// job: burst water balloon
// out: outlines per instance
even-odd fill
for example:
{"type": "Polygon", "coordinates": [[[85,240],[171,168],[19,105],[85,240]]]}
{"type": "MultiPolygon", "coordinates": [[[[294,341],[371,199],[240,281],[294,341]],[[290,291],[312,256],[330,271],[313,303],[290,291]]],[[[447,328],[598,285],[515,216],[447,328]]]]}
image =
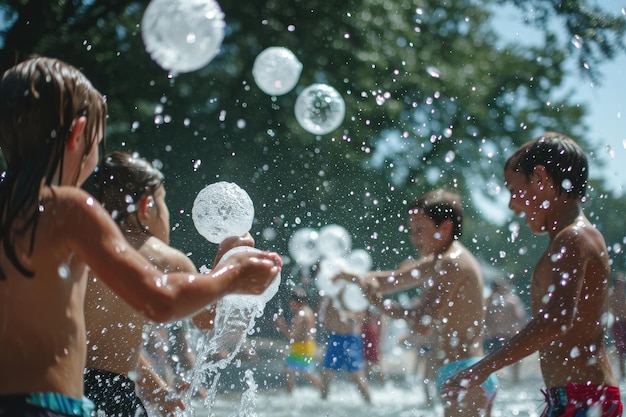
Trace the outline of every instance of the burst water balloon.
{"type": "Polygon", "coordinates": [[[195,199],[192,210],[192,218],[195,226],[199,233],[209,241],[213,243],[220,243],[229,236],[242,236],[250,230],[254,219],[254,205],[248,194],[235,183],[221,181],[207,186],[199,192],[195,199]]]}
{"type": "Polygon", "coordinates": [[[263,50],[256,58],[252,70],[253,76],[258,87],[268,95],[277,96],[286,94],[294,88],[299,80],[303,65],[290,50],[286,48],[273,46],[263,50]]]}
{"type": "Polygon", "coordinates": [[[143,15],[141,23],[141,33],[145,48],[153,60],[163,68],[174,73],[183,73],[197,70],[206,66],[218,53],[224,37],[225,26],[224,15],[218,3],[214,0],[152,0],[148,5],[143,15]]]}
{"type": "MultiPolygon", "coordinates": [[[[269,300],[271,300],[278,291],[281,280],[280,271],[275,278],[262,294],[255,295],[230,294],[223,297],[220,304],[240,309],[248,309],[252,306],[256,306],[258,311],[262,312],[265,305],[269,300]]],[[[219,266],[234,254],[243,252],[250,253],[258,253],[263,252],[256,248],[248,246],[237,246],[226,252],[221,258],[217,265],[219,266]]]]}
{"type": "Polygon", "coordinates": [[[345,102],[337,90],[330,86],[325,84],[312,84],[304,89],[299,95],[295,104],[295,115],[298,122],[304,129],[311,133],[318,135],[326,134],[334,130],[340,126],[343,121],[345,114],[345,102]]]}
{"type": "Polygon", "coordinates": [[[317,244],[321,255],[329,258],[342,257],[350,251],[352,243],[350,235],[344,227],[336,224],[332,224],[320,228],[317,244]]]}
{"type": "Polygon", "coordinates": [[[318,233],[316,230],[309,228],[301,228],[292,234],[288,243],[288,249],[290,254],[296,263],[306,266],[314,264],[319,258],[320,254],[317,245],[318,233]]]}

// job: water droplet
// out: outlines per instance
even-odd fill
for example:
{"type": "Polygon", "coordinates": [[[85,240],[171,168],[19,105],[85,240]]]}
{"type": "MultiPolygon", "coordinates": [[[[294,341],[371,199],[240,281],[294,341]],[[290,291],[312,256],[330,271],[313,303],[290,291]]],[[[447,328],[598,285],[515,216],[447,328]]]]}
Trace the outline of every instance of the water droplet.
{"type": "Polygon", "coordinates": [[[63,263],[59,265],[58,270],[58,274],[60,278],[64,279],[68,279],[70,276],[70,271],[71,273],[69,266],[66,264],[63,263]]]}

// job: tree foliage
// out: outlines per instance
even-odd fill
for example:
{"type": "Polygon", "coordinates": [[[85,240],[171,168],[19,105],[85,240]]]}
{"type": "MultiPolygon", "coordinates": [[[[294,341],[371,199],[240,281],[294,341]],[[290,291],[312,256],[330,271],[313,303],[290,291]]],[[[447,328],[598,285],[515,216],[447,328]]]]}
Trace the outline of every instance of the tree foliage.
{"type": "Polygon", "coordinates": [[[219,180],[235,181],[248,191],[255,202],[257,245],[287,253],[286,242],[297,227],[343,224],[354,236],[354,245],[371,250],[377,267],[388,267],[413,254],[404,228],[406,206],[420,193],[437,186],[457,189],[464,197],[466,208],[466,243],[484,260],[502,270],[522,275],[531,267],[542,244],[524,231],[514,240],[507,224],[494,224],[491,210],[475,204],[477,194],[494,206],[502,202],[502,165],[507,156],[521,143],[546,130],[562,131],[576,138],[591,152],[594,148],[585,140],[584,105],[553,95],[566,76],[564,62],[573,54],[581,63],[596,64],[623,50],[624,19],[613,17],[582,0],[560,1],[510,1],[545,32],[543,46],[508,45],[496,48],[497,36],[492,27],[490,8],[503,2],[477,2],[469,0],[345,0],[339,3],[320,0],[271,0],[264,2],[222,2],[228,30],[220,53],[205,69],[173,77],[153,62],[145,51],[141,36],[141,16],[148,2],[127,0],[57,1],[8,0],[0,9],[6,23],[0,34],[5,45],[0,52],[0,68],[7,68],[32,53],[55,56],[80,67],[107,97],[109,109],[108,149],[125,149],[159,161],[166,176],[173,227],[173,244],[186,250],[199,265],[209,261],[214,248],[199,238],[189,217],[194,197],[206,184],[219,180]],[[293,108],[298,92],[315,81],[333,85],[346,100],[346,117],[340,129],[319,138],[303,130],[294,119],[293,108]],[[281,97],[269,97],[258,89],[250,72],[256,55],[270,45],[290,48],[305,67],[296,90],[281,97]],[[580,47],[559,35],[555,21],[573,37],[581,37],[580,47]]]}

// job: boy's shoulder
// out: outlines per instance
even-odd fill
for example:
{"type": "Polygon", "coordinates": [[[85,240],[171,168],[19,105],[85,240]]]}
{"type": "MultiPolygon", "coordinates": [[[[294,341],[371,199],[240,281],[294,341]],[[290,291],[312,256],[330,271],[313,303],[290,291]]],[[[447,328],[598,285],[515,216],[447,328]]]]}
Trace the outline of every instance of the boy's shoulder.
{"type": "Polygon", "coordinates": [[[562,229],[552,240],[550,246],[552,250],[557,250],[561,253],[570,252],[582,256],[601,252],[606,253],[606,246],[604,238],[600,231],[583,215],[580,215],[571,223],[562,229]]]}

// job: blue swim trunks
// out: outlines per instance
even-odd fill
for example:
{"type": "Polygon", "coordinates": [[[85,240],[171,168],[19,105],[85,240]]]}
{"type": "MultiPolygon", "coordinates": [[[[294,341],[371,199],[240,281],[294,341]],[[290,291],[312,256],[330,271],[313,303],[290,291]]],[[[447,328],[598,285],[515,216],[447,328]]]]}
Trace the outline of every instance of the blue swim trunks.
{"type": "Polygon", "coordinates": [[[78,399],[69,397],[58,393],[48,392],[41,393],[18,394],[12,395],[0,395],[0,417],[13,417],[25,415],[35,417],[89,417],[94,407],[93,403],[86,398],[78,399]]]}
{"type": "Polygon", "coordinates": [[[337,371],[344,370],[351,372],[356,372],[364,369],[365,365],[362,340],[360,335],[348,335],[332,334],[329,339],[324,361],[324,368],[337,371]]]}
{"type": "MultiPolygon", "coordinates": [[[[436,380],[436,388],[440,391],[445,381],[455,375],[462,370],[468,368],[482,359],[479,357],[473,357],[444,365],[437,371],[436,380]]],[[[489,403],[492,403],[496,395],[498,384],[498,380],[496,374],[492,373],[481,385],[487,396],[489,403]]]]}

